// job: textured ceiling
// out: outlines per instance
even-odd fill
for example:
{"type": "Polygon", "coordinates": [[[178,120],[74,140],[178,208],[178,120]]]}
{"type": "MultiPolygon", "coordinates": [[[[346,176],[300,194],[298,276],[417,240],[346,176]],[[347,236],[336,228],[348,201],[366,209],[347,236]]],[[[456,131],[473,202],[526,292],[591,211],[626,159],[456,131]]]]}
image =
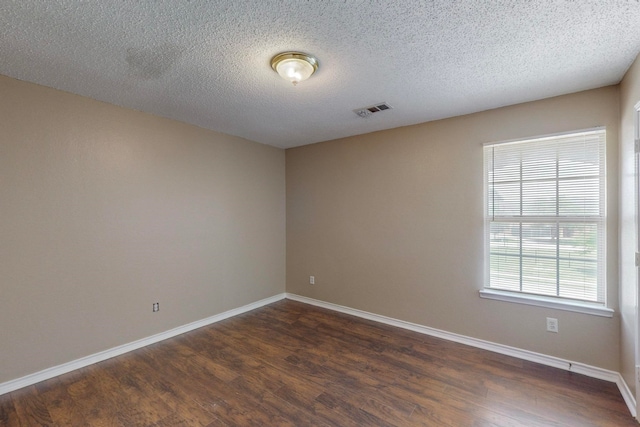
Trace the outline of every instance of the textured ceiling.
{"type": "Polygon", "coordinates": [[[217,0],[0,0],[0,74],[36,83],[284,148],[459,115],[618,83],[640,50],[640,2],[633,0],[529,1],[434,0],[430,1],[315,0],[217,0]],[[317,55],[321,67],[311,79],[294,87],[280,78],[270,67],[270,57],[284,50],[300,50],[317,55]],[[351,110],[385,101],[395,108],[362,119],[351,110]]]}

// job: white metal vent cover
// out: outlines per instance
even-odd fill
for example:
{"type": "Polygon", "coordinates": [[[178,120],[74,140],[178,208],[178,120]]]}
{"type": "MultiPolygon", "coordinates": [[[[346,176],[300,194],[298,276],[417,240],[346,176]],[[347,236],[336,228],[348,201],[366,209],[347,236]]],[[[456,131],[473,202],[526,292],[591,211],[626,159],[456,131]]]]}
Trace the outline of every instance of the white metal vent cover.
{"type": "Polygon", "coordinates": [[[353,110],[357,115],[363,118],[368,117],[377,112],[393,109],[390,105],[385,102],[371,106],[360,108],[353,110]]]}

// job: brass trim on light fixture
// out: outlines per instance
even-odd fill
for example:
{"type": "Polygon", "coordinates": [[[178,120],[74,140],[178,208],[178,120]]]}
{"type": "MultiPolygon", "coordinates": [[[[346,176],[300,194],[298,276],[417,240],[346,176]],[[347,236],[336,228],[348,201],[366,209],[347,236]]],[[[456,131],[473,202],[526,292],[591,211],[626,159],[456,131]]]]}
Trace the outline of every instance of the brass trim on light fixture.
{"type": "Polygon", "coordinates": [[[305,61],[309,63],[313,68],[315,73],[318,68],[318,60],[314,56],[301,52],[292,51],[281,53],[273,57],[271,61],[271,66],[274,71],[277,71],[276,67],[278,63],[286,59],[296,59],[305,61]]]}

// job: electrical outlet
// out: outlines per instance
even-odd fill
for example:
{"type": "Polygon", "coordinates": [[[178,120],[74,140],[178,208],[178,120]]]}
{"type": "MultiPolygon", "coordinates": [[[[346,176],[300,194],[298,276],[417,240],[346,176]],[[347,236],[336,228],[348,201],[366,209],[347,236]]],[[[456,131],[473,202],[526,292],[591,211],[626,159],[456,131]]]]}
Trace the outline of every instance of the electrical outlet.
{"type": "Polygon", "coordinates": [[[558,333],[559,331],[558,323],[558,319],[554,318],[546,318],[547,330],[549,332],[558,333]]]}
{"type": "Polygon", "coordinates": [[[314,285],[315,283],[315,276],[309,276],[309,284],[314,285]]]}
{"type": "Polygon", "coordinates": [[[158,312],[159,310],[159,302],[155,302],[157,303],[153,303],[153,312],[158,312]]]}

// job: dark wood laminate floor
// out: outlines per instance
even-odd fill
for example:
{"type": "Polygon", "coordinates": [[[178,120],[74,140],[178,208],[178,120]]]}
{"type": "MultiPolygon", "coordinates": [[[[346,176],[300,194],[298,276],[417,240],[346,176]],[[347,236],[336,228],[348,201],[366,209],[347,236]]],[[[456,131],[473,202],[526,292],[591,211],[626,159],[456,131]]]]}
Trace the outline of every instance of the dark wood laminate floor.
{"type": "Polygon", "coordinates": [[[284,300],[245,314],[17,391],[0,396],[0,426],[312,426],[636,426],[615,384],[489,352],[290,301],[284,300]]]}

